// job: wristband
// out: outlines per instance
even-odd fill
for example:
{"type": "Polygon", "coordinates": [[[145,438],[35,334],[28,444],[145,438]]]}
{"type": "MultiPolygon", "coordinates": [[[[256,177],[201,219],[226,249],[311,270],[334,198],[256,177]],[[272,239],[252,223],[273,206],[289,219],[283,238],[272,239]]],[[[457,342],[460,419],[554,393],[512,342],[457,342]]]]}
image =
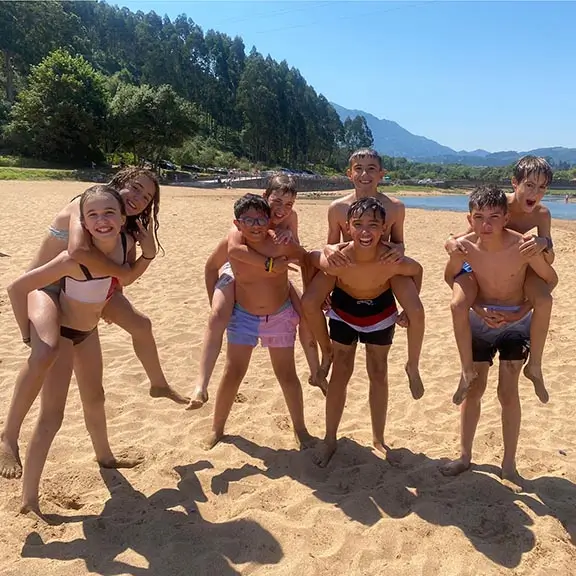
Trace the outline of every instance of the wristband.
{"type": "Polygon", "coordinates": [[[151,257],[147,257],[142,254],[141,257],[142,258],[146,260],[150,260],[150,261],[154,259],[155,259],[156,256],[151,257]]]}
{"type": "Polygon", "coordinates": [[[273,258],[269,257],[268,257],[265,262],[265,269],[267,272],[271,272],[273,268],[274,260],[273,258]]]}
{"type": "Polygon", "coordinates": [[[26,344],[30,344],[31,340],[31,338],[29,337],[25,338],[22,338],[23,343],[26,344]]]}

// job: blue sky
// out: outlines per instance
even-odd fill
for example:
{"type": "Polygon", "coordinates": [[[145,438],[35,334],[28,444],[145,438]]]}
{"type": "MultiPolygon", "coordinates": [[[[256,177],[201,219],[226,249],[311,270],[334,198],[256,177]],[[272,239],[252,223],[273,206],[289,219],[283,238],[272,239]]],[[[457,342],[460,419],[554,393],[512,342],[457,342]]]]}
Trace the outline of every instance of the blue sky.
{"type": "Polygon", "coordinates": [[[173,18],[184,12],[206,31],[211,28],[243,39],[248,52],[254,44],[260,52],[299,69],[308,82],[329,99],[345,107],[364,110],[378,117],[396,121],[410,132],[428,137],[455,149],[518,150],[555,146],[576,147],[576,75],[574,66],[576,53],[576,2],[495,2],[439,2],[293,1],[208,2],[145,0],[129,0],[122,2],[110,2],[133,10],[152,11],[173,18]]]}

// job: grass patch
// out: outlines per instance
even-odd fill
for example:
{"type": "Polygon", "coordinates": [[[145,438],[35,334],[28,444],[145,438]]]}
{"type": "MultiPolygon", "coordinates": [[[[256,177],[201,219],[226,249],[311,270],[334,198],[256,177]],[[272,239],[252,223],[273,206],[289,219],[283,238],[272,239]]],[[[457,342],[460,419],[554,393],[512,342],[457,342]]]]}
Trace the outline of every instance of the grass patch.
{"type": "Polygon", "coordinates": [[[42,180],[78,180],[98,182],[102,182],[106,181],[107,173],[106,175],[98,171],[88,170],[47,169],[43,168],[0,167],[0,180],[21,180],[25,181],[42,180]]]}

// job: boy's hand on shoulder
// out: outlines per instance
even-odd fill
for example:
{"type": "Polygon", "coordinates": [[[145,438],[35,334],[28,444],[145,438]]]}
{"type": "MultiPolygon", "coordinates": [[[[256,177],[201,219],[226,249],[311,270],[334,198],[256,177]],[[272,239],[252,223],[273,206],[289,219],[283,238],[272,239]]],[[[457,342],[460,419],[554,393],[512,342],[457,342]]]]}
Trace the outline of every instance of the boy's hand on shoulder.
{"type": "Polygon", "coordinates": [[[454,236],[450,236],[446,242],[444,247],[449,256],[451,256],[454,254],[459,254],[466,255],[467,251],[466,247],[462,241],[454,236]]]}
{"type": "Polygon", "coordinates": [[[387,264],[394,264],[400,262],[404,256],[404,252],[405,252],[403,244],[398,244],[390,242],[382,242],[382,245],[389,249],[380,256],[380,263],[387,264]]]}
{"type": "Polygon", "coordinates": [[[298,264],[299,260],[296,258],[290,258],[286,256],[279,256],[273,259],[273,263],[272,268],[270,271],[271,274],[281,274],[285,273],[289,270],[294,271],[298,271],[290,264],[298,264]]]}
{"type": "Polygon", "coordinates": [[[522,236],[522,240],[519,244],[519,249],[521,254],[527,259],[540,254],[548,248],[548,242],[547,238],[540,237],[530,234],[522,236]]]}
{"type": "Polygon", "coordinates": [[[275,244],[282,244],[286,245],[290,243],[295,242],[294,236],[291,230],[287,229],[282,229],[278,230],[268,230],[269,234],[274,241],[275,244]]]}
{"type": "Polygon", "coordinates": [[[342,252],[337,245],[326,245],[323,250],[321,258],[321,264],[326,267],[345,267],[351,265],[352,263],[348,255],[342,252]]]}

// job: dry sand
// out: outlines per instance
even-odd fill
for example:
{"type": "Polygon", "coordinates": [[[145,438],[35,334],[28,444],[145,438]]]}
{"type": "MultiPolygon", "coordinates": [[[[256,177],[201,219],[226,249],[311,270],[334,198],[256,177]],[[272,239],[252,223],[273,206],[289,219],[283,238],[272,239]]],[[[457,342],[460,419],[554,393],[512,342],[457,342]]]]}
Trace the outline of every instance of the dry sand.
{"type": "MultiPolygon", "coordinates": [[[[574,574],[576,570],[576,466],[574,359],[575,308],[574,223],[555,223],[556,266],[560,277],[544,366],[552,398],[547,406],[540,405],[528,381],[520,379],[524,412],[518,459],[520,472],[532,481],[526,493],[513,494],[496,479],[502,452],[499,409],[495,389],[496,368],[492,372],[475,445],[475,470],[448,480],[437,471],[441,463],[458,452],[458,410],[450,403],[459,372],[448,307],[449,291],[441,279],[445,258],[442,246],[447,233],[464,228],[464,214],[408,210],[406,224],[408,254],[420,260],[426,272],[422,298],[428,315],[422,369],[427,394],[419,402],[412,401],[402,367],[406,356],[405,333],[400,329],[391,354],[387,442],[406,451],[402,466],[394,468],[372,455],[364,356],[360,349],[340,432],[344,439],[327,471],[314,467],[308,454],[294,451],[287,412],[264,349],[257,349],[228,424],[229,441],[206,453],[198,442],[209,430],[213,400],[200,411],[188,412],[168,401],[148,398],[145,373],[133,354],[130,337],[115,326],[101,324],[110,437],[114,448],[135,448],[147,457],[140,467],[120,473],[99,471],[83,422],[77,390],[73,381],[64,424],[50,452],[41,486],[43,508],[62,515],[61,523],[52,527],[18,514],[20,482],[0,479],[0,574],[17,576],[101,574],[160,575],[296,574],[325,575],[413,575],[574,574]]],[[[208,312],[202,272],[207,255],[229,227],[236,191],[207,191],[174,187],[163,189],[160,233],[166,252],[127,293],[132,302],[152,319],[162,363],[172,385],[189,391],[197,370],[201,338],[208,312]]],[[[83,190],[83,183],[1,182],[0,272],[3,286],[25,270],[53,215],[74,195],[83,190]]],[[[0,372],[2,413],[6,412],[17,371],[26,358],[5,292],[0,293],[0,372]]],[[[297,203],[303,241],[307,247],[321,247],[326,231],[327,201],[303,199],[297,203]]],[[[312,434],[323,435],[323,398],[318,390],[304,385],[306,417],[312,434]]],[[[24,425],[21,444],[26,447],[37,412],[36,405],[24,425]]],[[[297,363],[302,382],[307,376],[303,353],[297,348],[297,363]]],[[[222,368],[221,357],[210,389],[213,398],[222,368]]]]}

